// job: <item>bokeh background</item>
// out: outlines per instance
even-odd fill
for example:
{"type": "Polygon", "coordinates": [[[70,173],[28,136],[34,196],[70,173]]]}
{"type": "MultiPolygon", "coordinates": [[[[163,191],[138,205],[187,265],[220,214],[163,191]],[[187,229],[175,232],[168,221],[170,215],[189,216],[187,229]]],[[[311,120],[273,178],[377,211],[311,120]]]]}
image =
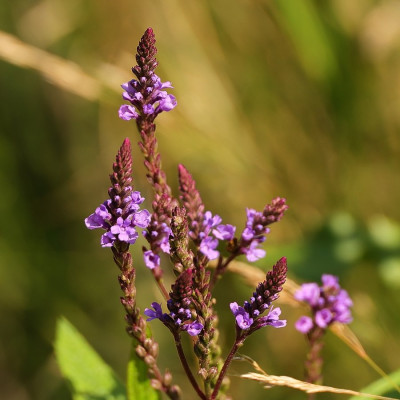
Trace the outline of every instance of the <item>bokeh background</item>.
{"type": "MultiPolygon", "coordinates": [[[[130,79],[137,42],[148,25],[156,31],[160,77],[172,81],[179,107],[158,117],[159,147],[171,186],[177,189],[176,165],[183,162],[196,178],[207,208],[222,216],[223,220],[243,227],[246,207],[260,209],[275,196],[286,196],[290,209],[284,219],[273,227],[265,245],[268,255],[256,265],[267,270],[280,256],[288,257],[291,278],[300,282],[319,278],[322,272],[336,273],[354,300],[354,321],[351,326],[372,358],[387,372],[398,370],[400,349],[400,184],[400,2],[396,0],[324,0],[202,0],[105,1],[101,0],[17,0],[0,2],[0,210],[1,214],[0,241],[0,398],[12,400],[70,399],[69,391],[58,370],[52,347],[57,317],[64,315],[79,329],[120,376],[124,377],[131,342],[125,333],[116,270],[109,250],[99,248],[99,232],[86,230],[83,221],[106,197],[110,169],[116,152],[125,137],[138,141],[135,125],[118,119],[117,110],[121,103],[120,84],[130,79]]],[[[242,352],[257,360],[268,373],[301,378],[307,345],[292,325],[302,311],[281,305],[290,325],[283,330],[264,329],[248,340],[242,352]]],[[[358,390],[379,377],[373,370],[333,334],[327,334],[325,384],[358,390]]],[[[222,344],[226,352],[233,336],[233,320],[228,309],[229,301],[243,301],[252,291],[236,276],[228,275],[218,288],[222,344]]],[[[235,398],[303,399],[306,395],[277,387],[266,392],[259,384],[234,380],[235,398]]],[[[191,398],[169,336],[156,321],[153,327],[162,349],[161,365],[168,366],[191,398]]],[[[142,309],[159,297],[141,261],[140,244],[135,247],[138,272],[138,303],[142,309]]],[[[151,198],[138,149],[134,145],[135,187],[151,198]]],[[[230,370],[233,374],[249,370],[249,366],[235,363],[230,370]]]]}

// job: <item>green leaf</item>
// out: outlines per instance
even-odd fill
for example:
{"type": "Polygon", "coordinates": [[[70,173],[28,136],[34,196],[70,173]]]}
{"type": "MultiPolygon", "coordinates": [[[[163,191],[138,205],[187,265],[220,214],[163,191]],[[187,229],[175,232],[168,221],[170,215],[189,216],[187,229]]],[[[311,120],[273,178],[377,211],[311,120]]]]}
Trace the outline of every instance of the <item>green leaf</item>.
{"type": "Polygon", "coordinates": [[[136,355],[135,351],[135,347],[133,345],[130,359],[128,364],[127,371],[127,388],[128,400],[157,400],[161,398],[160,393],[153,388],[150,383],[147,373],[148,368],[147,367],[143,360],[139,359],[136,355]]]}
{"type": "Polygon", "coordinates": [[[56,357],[62,373],[65,378],[67,378],[72,386],[74,400],[126,400],[125,388],[114,372],[101,358],[85,339],[68,320],[64,318],[60,318],[57,323],[55,346],[56,357]]]}
{"type": "MultiPolygon", "coordinates": [[[[393,397],[397,394],[400,394],[396,391],[395,387],[400,385],[400,369],[385,377],[381,378],[360,390],[360,392],[365,393],[376,395],[389,395],[393,397]]],[[[371,397],[361,396],[353,396],[348,400],[369,400],[371,397]]]]}

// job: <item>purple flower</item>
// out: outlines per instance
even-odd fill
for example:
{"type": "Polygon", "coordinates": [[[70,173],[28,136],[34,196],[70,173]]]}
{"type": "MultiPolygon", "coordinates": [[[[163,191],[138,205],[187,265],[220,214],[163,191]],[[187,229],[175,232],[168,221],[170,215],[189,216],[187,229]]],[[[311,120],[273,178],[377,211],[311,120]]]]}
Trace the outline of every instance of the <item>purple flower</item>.
{"type": "Polygon", "coordinates": [[[204,214],[203,226],[202,233],[199,235],[204,238],[204,237],[208,236],[211,230],[222,222],[222,218],[218,215],[213,216],[211,212],[207,210],[204,214]]]}
{"type": "Polygon", "coordinates": [[[312,328],[314,324],[311,318],[307,316],[303,316],[299,318],[295,324],[295,328],[300,332],[304,334],[307,334],[312,328]]]}
{"type": "Polygon", "coordinates": [[[140,227],[141,228],[145,228],[149,225],[151,217],[151,215],[149,211],[145,209],[132,214],[131,215],[132,223],[136,226],[140,227]]]}
{"type": "MultiPolygon", "coordinates": [[[[262,213],[257,211],[253,209],[248,209],[246,210],[247,216],[246,226],[242,234],[242,238],[247,241],[250,241],[258,234],[263,230],[263,226],[259,222],[262,218],[262,213]]],[[[264,232],[269,233],[269,229],[268,232],[264,232]]]]}
{"type": "Polygon", "coordinates": [[[131,147],[129,139],[125,139],[116,156],[116,161],[113,165],[113,172],[110,176],[111,186],[108,190],[109,198],[95,210],[95,212],[85,219],[85,223],[88,229],[103,229],[106,231],[101,238],[101,247],[112,247],[116,241],[132,244],[136,242],[138,235],[136,228],[146,228],[150,222],[150,213],[146,210],[140,210],[140,205],[144,200],[139,191],[133,191],[131,174],[132,172],[132,166],[131,147]]]}
{"type": "Polygon", "coordinates": [[[110,232],[105,232],[101,237],[101,246],[104,247],[112,247],[115,240],[116,239],[114,235],[110,232]]]}
{"type": "Polygon", "coordinates": [[[161,249],[165,253],[170,254],[170,247],[169,238],[172,234],[170,227],[164,222],[160,224],[154,219],[149,226],[148,231],[143,231],[143,236],[151,243],[152,249],[157,252],[161,249]]]}
{"type": "Polygon", "coordinates": [[[160,257],[156,254],[155,254],[150,250],[148,250],[143,253],[144,259],[145,264],[147,268],[152,269],[156,268],[156,267],[160,266],[160,257]]]}
{"type": "Polygon", "coordinates": [[[200,246],[200,251],[211,260],[218,258],[219,254],[220,253],[216,250],[215,250],[218,245],[218,240],[211,237],[206,237],[201,241],[200,246]]]}
{"type": "Polygon", "coordinates": [[[111,226],[110,231],[113,235],[117,236],[118,240],[131,244],[135,244],[138,234],[136,231],[131,218],[125,220],[120,216],[117,220],[115,225],[111,226]]]}
{"type": "Polygon", "coordinates": [[[129,101],[132,105],[122,105],[119,110],[119,117],[125,120],[138,119],[140,115],[147,116],[152,115],[153,119],[160,113],[164,111],[169,111],[176,107],[177,103],[176,98],[172,95],[167,93],[164,89],[169,88],[173,88],[170,82],[161,82],[161,79],[152,71],[148,71],[148,73],[151,77],[150,81],[146,78],[138,80],[134,79],[121,85],[124,90],[122,95],[123,99],[129,101]]]}
{"type": "Polygon", "coordinates": [[[133,106],[126,105],[122,105],[119,109],[118,113],[120,118],[124,120],[129,120],[134,119],[136,120],[139,116],[139,114],[138,114],[133,106]]]}
{"type": "Polygon", "coordinates": [[[306,302],[311,306],[312,318],[303,316],[296,323],[295,328],[302,333],[308,333],[313,329],[317,327],[326,330],[332,323],[337,322],[346,324],[352,322],[352,317],[350,309],[353,303],[347,292],[340,287],[337,276],[325,274],[321,278],[323,286],[319,286],[315,283],[307,283],[302,285],[300,289],[296,292],[294,297],[298,300],[306,302]]]}
{"type": "Polygon", "coordinates": [[[281,313],[281,311],[279,307],[273,308],[273,306],[271,306],[271,308],[267,316],[263,317],[261,317],[258,321],[258,328],[260,328],[268,325],[276,328],[285,327],[288,321],[284,320],[280,320],[279,317],[281,313]]]}
{"type": "Polygon", "coordinates": [[[340,289],[340,286],[338,282],[338,277],[334,276],[335,275],[323,274],[321,278],[321,282],[322,280],[324,290],[336,290],[336,291],[340,289]]]}
{"type": "Polygon", "coordinates": [[[160,304],[156,302],[154,302],[150,305],[152,306],[154,310],[147,308],[144,310],[144,314],[148,317],[147,320],[147,321],[151,321],[155,319],[158,319],[163,320],[164,315],[162,311],[162,308],[160,304]]]}
{"type": "Polygon", "coordinates": [[[196,321],[190,324],[184,325],[184,330],[186,330],[190,336],[195,336],[199,334],[203,329],[204,328],[202,324],[196,321]]]}
{"type": "Polygon", "coordinates": [[[249,208],[246,210],[247,216],[246,225],[241,235],[238,245],[233,251],[237,253],[246,254],[248,261],[255,261],[265,256],[265,251],[257,247],[266,240],[266,236],[270,230],[268,226],[271,224],[280,220],[287,208],[285,199],[279,198],[275,198],[271,203],[266,205],[263,211],[259,212],[254,209],[249,208]]]}
{"type": "Polygon", "coordinates": [[[316,306],[318,304],[320,297],[320,290],[319,286],[315,283],[304,283],[306,284],[302,284],[301,289],[297,290],[294,296],[297,300],[306,302],[312,306],[316,306]]]}
{"type": "Polygon", "coordinates": [[[331,311],[329,309],[325,308],[321,310],[318,310],[315,314],[315,322],[319,327],[324,329],[325,328],[331,323],[333,319],[333,315],[331,311]]]}
{"type": "Polygon", "coordinates": [[[267,325],[272,326],[277,328],[286,326],[286,320],[279,320],[281,312],[280,308],[270,308],[267,316],[261,316],[270,306],[273,301],[277,299],[286,279],[287,269],[287,261],[284,256],[274,265],[272,270],[268,272],[264,281],[259,284],[249,301],[245,301],[243,307],[239,306],[236,302],[230,304],[231,310],[235,317],[237,329],[248,331],[246,335],[251,333],[267,325]]]}
{"type": "Polygon", "coordinates": [[[235,226],[229,224],[225,225],[220,224],[222,225],[217,226],[212,232],[215,237],[220,240],[232,240],[234,236],[236,228],[235,226]]]}
{"type": "Polygon", "coordinates": [[[248,312],[246,312],[244,308],[240,306],[235,302],[231,303],[230,304],[230,308],[232,312],[235,317],[236,323],[239,328],[243,330],[249,329],[253,323],[253,319],[250,316],[248,312]]]}
{"type": "Polygon", "coordinates": [[[149,316],[149,320],[157,318],[159,319],[174,333],[181,331],[187,331],[189,335],[194,336],[199,334],[203,330],[203,325],[196,320],[192,321],[192,303],[193,269],[187,269],[182,272],[172,286],[170,293],[169,292],[170,297],[166,304],[170,314],[163,314],[160,305],[157,303],[151,303],[154,310],[148,309],[145,310],[145,315],[149,316]]]}
{"type": "Polygon", "coordinates": [[[95,212],[85,219],[85,223],[88,229],[95,229],[100,228],[107,229],[109,226],[109,222],[107,222],[111,220],[111,215],[107,207],[109,200],[107,200],[97,208],[96,208],[95,212]]]}
{"type": "Polygon", "coordinates": [[[247,248],[243,248],[243,252],[246,254],[246,258],[251,262],[257,261],[257,260],[262,258],[266,256],[266,251],[257,247],[259,243],[255,240],[253,240],[247,248]]]}

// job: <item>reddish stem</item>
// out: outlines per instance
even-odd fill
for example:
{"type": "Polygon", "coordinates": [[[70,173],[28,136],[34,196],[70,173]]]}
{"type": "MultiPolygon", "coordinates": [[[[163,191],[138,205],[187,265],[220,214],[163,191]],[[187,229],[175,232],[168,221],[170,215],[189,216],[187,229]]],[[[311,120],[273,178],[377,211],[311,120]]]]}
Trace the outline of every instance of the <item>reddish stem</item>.
{"type": "Polygon", "coordinates": [[[199,397],[203,400],[207,400],[207,398],[200,388],[191,371],[182,347],[180,336],[179,332],[173,332],[175,343],[179,357],[186,374],[187,375],[189,380],[199,397]]]}

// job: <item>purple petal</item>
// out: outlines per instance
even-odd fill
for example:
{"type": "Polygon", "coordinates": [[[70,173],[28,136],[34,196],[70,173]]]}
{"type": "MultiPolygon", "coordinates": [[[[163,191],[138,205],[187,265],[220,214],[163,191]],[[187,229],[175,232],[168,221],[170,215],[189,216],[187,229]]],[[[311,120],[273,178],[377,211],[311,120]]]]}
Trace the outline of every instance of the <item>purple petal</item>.
{"type": "Polygon", "coordinates": [[[315,323],[321,328],[325,329],[332,321],[333,317],[332,313],[329,309],[325,308],[316,312],[315,317],[315,323]]]}
{"type": "Polygon", "coordinates": [[[328,274],[323,274],[321,278],[322,283],[325,290],[339,290],[340,288],[340,286],[338,282],[338,277],[328,274]]]}
{"type": "Polygon", "coordinates": [[[190,336],[195,336],[199,334],[203,329],[203,325],[197,321],[190,324],[186,325],[188,327],[184,330],[186,330],[190,336]]]}
{"type": "Polygon", "coordinates": [[[257,261],[259,259],[264,258],[266,254],[265,250],[258,248],[257,249],[258,244],[257,240],[253,240],[248,248],[244,248],[242,251],[246,254],[246,258],[251,262],[257,261]]]}
{"type": "Polygon", "coordinates": [[[176,107],[177,103],[175,96],[174,96],[170,94],[163,99],[159,101],[159,104],[158,109],[162,111],[169,111],[176,107]]]}
{"type": "Polygon", "coordinates": [[[306,334],[311,330],[313,326],[313,322],[311,318],[307,316],[303,316],[299,318],[295,324],[295,328],[300,332],[304,334],[306,334]]]}
{"type": "Polygon", "coordinates": [[[104,247],[112,247],[113,243],[114,243],[115,239],[114,235],[110,232],[107,232],[103,234],[101,238],[101,246],[104,247]]]}
{"type": "Polygon", "coordinates": [[[157,267],[160,265],[160,257],[156,254],[155,254],[150,250],[143,252],[144,260],[145,264],[147,268],[152,269],[156,268],[157,267]]]}
{"type": "Polygon", "coordinates": [[[235,233],[236,227],[232,225],[228,224],[226,225],[221,225],[217,226],[217,228],[213,230],[213,234],[217,239],[222,240],[229,240],[233,239],[235,233]]]}
{"type": "Polygon", "coordinates": [[[141,228],[147,228],[150,222],[151,216],[150,212],[148,210],[144,209],[134,214],[133,217],[132,222],[133,220],[134,225],[138,226],[141,228]]]}
{"type": "Polygon", "coordinates": [[[316,306],[318,304],[320,297],[320,290],[319,286],[315,283],[304,283],[306,284],[302,284],[301,289],[297,290],[294,296],[297,300],[306,302],[312,306],[316,306]]]}
{"type": "Polygon", "coordinates": [[[211,237],[205,237],[200,244],[200,251],[205,255],[211,260],[215,259],[219,257],[219,252],[215,249],[218,245],[218,240],[211,237]]]}
{"type": "Polygon", "coordinates": [[[149,115],[149,114],[153,114],[154,113],[154,109],[152,104],[146,104],[144,105],[143,106],[143,113],[149,115]]]}
{"type": "Polygon", "coordinates": [[[126,120],[137,119],[139,116],[134,107],[129,105],[122,105],[119,109],[118,115],[119,113],[119,118],[126,120]]]}
{"type": "Polygon", "coordinates": [[[154,302],[150,305],[152,306],[154,310],[147,308],[144,310],[144,314],[150,318],[147,318],[147,321],[151,321],[154,319],[160,319],[160,321],[163,317],[162,309],[161,304],[157,303],[158,302],[154,302]]]}

